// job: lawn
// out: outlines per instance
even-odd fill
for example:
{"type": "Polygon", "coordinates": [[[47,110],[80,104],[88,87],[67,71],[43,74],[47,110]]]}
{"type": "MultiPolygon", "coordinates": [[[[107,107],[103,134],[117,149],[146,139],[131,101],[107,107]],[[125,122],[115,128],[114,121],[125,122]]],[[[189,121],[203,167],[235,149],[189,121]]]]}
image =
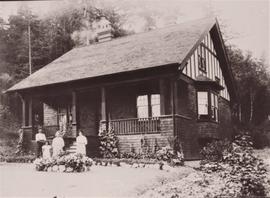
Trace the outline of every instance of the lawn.
{"type": "Polygon", "coordinates": [[[1,163],[0,168],[0,197],[5,197],[9,196],[16,197],[52,197],[54,196],[61,197],[133,197],[139,195],[156,186],[160,186],[165,182],[174,181],[189,174],[193,169],[186,167],[175,168],[173,171],[168,171],[149,168],[112,167],[93,166],[89,172],[79,173],[68,173],[46,172],[39,172],[35,171],[32,164],[1,163]]]}

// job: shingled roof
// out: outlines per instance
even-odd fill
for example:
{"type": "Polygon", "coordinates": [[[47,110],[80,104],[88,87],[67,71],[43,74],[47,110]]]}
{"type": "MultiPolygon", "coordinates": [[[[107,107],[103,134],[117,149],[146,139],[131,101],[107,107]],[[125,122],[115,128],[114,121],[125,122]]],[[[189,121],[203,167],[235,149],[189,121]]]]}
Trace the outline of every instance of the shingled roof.
{"type": "Polygon", "coordinates": [[[180,64],[198,40],[213,27],[215,21],[211,19],[202,19],[198,20],[171,26],[147,32],[115,39],[111,41],[91,45],[83,47],[75,48],[34,73],[25,79],[11,87],[8,91],[13,91],[67,82],[100,76],[109,75],[117,73],[161,66],[169,64],[180,64]]]}

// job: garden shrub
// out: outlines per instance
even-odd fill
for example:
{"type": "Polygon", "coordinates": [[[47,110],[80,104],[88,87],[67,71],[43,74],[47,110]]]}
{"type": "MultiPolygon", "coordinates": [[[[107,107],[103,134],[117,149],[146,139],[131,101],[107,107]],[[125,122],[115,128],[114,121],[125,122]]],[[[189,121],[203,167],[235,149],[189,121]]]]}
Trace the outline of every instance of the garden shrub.
{"type": "Polygon", "coordinates": [[[93,162],[94,161],[90,158],[81,154],[64,154],[66,155],[62,155],[56,158],[52,158],[48,159],[38,158],[33,162],[37,171],[47,171],[50,169],[57,169],[54,171],[71,172],[80,172],[88,170],[92,166],[93,162]],[[63,168],[62,169],[62,170],[59,169],[63,168]]]}
{"type": "Polygon", "coordinates": [[[101,155],[105,158],[112,158],[119,157],[118,143],[118,139],[112,127],[110,125],[108,130],[104,129],[100,129],[99,133],[100,145],[99,147],[101,155]]]}
{"type": "Polygon", "coordinates": [[[236,138],[232,145],[232,151],[225,153],[223,158],[223,162],[230,165],[230,170],[228,175],[229,177],[229,181],[235,181],[241,183],[241,196],[265,196],[265,191],[264,182],[266,171],[265,167],[262,160],[254,156],[252,144],[250,136],[246,135],[241,135],[236,137],[236,138]]]}
{"type": "Polygon", "coordinates": [[[265,196],[265,186],[264,188],[265,180],[264,182],[266,170],[264,166],[263,162],[254,155],[252,146],[251,137],[245,134],[236,137],[233,143],[226,142],[216,141],[209,144],[202,150],[202,154],[205,160],[202,161],[200,169],[208,173],[213,172],[219,172],[221,177],[225,180],[226,184],[222,196],[261,196],[265,196]]]}
{"type": "Polygon", "coordinates": [[[2,159],[2,161],[5,161],[9,163],[31,163],[35,160],[36,156],[31,154],[27,154],[23,155],[9,156],[8,156],[2,159]]]}
{"type": "Polygon", "coordinates": [[[177,151],[176,153],[173,148],[169,146],[165,146],[167,147],[162,147],[161,149],[157,151],[156,156],[157,159],[161,161],[165,161],[172,165],[172,166],[179,165],[184,165],[184,158],[182,152],[177,151]]]}
{"type": "Polygon", "coordinates": [[[223,158],[224,151],[229,150],[227,151],[231,150],[231,142],[227,140],[215,140],[210,143],[207,144],[200,152],[204,160],[208,162],[217,162],[222,160],[223,158]]]}

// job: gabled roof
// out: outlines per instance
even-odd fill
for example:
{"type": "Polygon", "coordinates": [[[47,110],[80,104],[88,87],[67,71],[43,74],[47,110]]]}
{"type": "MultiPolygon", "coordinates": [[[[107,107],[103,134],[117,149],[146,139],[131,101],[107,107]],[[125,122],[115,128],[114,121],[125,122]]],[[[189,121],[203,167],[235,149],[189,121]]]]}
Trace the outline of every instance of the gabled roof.
{"type": "Polygon", "coordinates": [[[73,49],[20,82],[9,89],[8,91],[17,91],[37,87],[73,81],[95,77],[114,74],[124,72],[156,67],[172,64],[181,64],[184,59],[198,40],[207,32],[214,26],[215,22],[214,20],[208,18],[184,23],[150,31],[145,33],[136,34],[116,39],[106,42],[73,49]]]}

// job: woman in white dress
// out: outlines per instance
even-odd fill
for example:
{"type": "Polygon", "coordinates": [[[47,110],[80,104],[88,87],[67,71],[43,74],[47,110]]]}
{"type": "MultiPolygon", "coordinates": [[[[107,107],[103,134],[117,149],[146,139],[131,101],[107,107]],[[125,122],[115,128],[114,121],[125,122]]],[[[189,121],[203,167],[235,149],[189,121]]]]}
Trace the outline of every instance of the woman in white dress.
{"type": "Polygon", "coordinates": [[[76,137],[77,149],[77,153],[81,154],[86,155],[86,151],[87,139],[83,134],[82,131],[79,131],[79,134],[77,138],[76,137]]]}
{"type": "Polygon", "coordinates": [[[53,157],[57,157],[63,150],[64,144],[65,146],[63,138],[60,136],[60,132],[58,130],[55,135],[56,136],[53,140],[52,143],[53,153],[53,157]]]}

